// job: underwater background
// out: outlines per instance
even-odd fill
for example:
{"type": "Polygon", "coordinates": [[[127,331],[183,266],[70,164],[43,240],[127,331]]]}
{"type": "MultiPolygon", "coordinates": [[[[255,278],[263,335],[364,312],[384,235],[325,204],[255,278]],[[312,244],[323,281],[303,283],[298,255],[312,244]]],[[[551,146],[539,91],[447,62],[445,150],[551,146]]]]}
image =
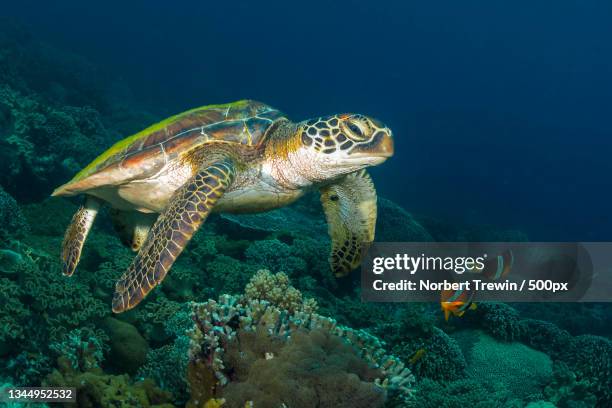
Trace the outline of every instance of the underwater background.
{"type": "Polygon", "coordinates": [[[110,308],[114,284],[135,256],[117,239],[107,215],[100,216],[88,240],[75,277],[62,277],[58,255],[64,231],[80,201],[48,197],[55,187],[65,182],[111,144],[173,114],[201,105],[250,98],[275,106],[295,120],[348,111],[373,115],[394,129],[396,156],[371,171],[380,197],[376,241],[609,241],[611,228],[612,154],[612,4],[603,1],[563,2],[321,2],[107,2],[99,4],[71,1],[48,3],[29,1],[1,5],[0,23],[0,386],[76,386],[80,407],[243,407],[248,400],[256,407],[561,407],[612,407],[612,307],[608,304],[484,304],[446,322],[438,304],[373,304],[360,302],[358,272],[341,281],[333,277],[327,263],[329,240],[318,197],[309,195],[291,207],[260,217],[211,216],[159,288],[134,310],[115,316],[110,308]],[[258,324],[274,328],[270,333],[257,330],[258,324]],[[211,324],[223,329],[205,336],[211,324]]]}

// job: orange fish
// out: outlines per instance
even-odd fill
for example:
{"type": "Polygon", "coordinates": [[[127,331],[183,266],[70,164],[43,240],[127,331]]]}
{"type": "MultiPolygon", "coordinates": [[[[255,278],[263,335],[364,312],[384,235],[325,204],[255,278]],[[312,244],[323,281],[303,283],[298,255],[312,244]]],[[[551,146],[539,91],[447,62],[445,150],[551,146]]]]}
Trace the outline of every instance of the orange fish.
{"type": "Polygon", "coordinates": [[[460,317],[464,314],[466,310],[476,310],[476,304],[472,302],[474,292],[461,289],[458,290],[443,290],[441,296],[441,307],[444,313],[445,319],[447,322],[451,314],[460,317]]]}

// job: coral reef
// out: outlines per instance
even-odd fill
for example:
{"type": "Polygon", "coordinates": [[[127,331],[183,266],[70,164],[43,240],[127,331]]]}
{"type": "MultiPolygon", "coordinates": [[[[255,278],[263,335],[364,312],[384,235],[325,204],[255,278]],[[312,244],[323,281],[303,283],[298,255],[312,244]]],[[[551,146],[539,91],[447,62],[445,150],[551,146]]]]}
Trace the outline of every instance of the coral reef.
{"type": "Polygon", "coordinates": [[[164,331],[173,341],[155,349],[152,349],[148,352],[145,364],[140,368],[137,374],[137,378],[152,378],[162,389],[170,391],[176,400],[183,404],[188,400],[188,394],[186,376],[189,359],[190,338],[185,333],[193,327],[193,322],[191,314],[191,308],[184,304],[170,316],[165,316],[164,327],[164,331]]]}
{"type": "MultiPolygon", "coordinates": [[[[219,300],[193,304],[194,329],[189,333],[192,340],[188,376],[191,387],[192,397],[188,406],[201,406],[212,397],[228,398],[233,395],[229,390],[235,390],[242,397],[234,406],[241,406],[248,401],[266,401],[270,398],[276,398],[283,402],[300,398],[308,399],[317,388],[305,388],[302,393],[296,393],[294,388],[284,385],[291,379],[284,377],[276,380],[276,384],[266,384],[278,391],[272,396],[262,392],[259,376],[249,374],[251,370],[264,369],[270,365],[265,360],[275,360],[279,349],[289,348],[293,352],[285,354],[282,350],[275,361],[293,367],[293,371],[287,366],[287,375],[300,373],[296,381],[304,375],[298,368],[306,369],[303,361],[288,362],[298,351],[293,349],[301,344],[300,352],[305,354],[303,359],[322,362],[315,356],[335,352],[346,356],[346,350],[337,346],[341,343],[352,348],[352,354],[363,360],[376,373],[359,376],[357,372],[349,371],[342,375],[347,366],[336,366],[339,372],[335,372],[335,398],[345,398],[358,397],[356,404],[383,402],[385,393],[402,393],[407,401],[411,395],[412,375],[402,362],[384,352],[381,341],[364,331],[340,326],[332,319],[312,313],[301,312],[305,307],[296,307],[290,312],[264,300],[224,295],[219,300]],[[345,383],[336,383],[340,378],[347,378],[345,383]],[[285,394],[282,390],[290,391],[295,394],[285,394]],[[367,387],[360,382],[370,383],[367,387]],[[309,356],[307,351],[315,354],[309,356]]],[[[266,271],[255,276],[254,281],[268,280],[275,276],[266,271]]],[[[327,370],[334,372],[333,366],[325,366],[327,370]]],[[[359,406],[380,406],[376,405],[354,405],[359,406]]],[[[327,358],[330,363],[335,360],[327,358]]]]}
{"type": "Polygon", "coordinates": [[[572,341],[571,335],[566,331],[561,329],[552,323],[540,320],[530,319],[525,319],[520,321],[523,333],[521,340],[526,344],[549,355],[554,359],[560,358],[562,354],[566,353],[570,348],[572,341]]]}
{"type": "Polygon", "coordinates": [[[301,292],[290,285],[288,276],[281,272],[274,274],[267,270],[260,270],[254,275],[246,286],[245,291],[245,296],[248,301],[266,301],[275,306],[281,309],[285,309],[290,313],[294,313],[298,312],[307,314],[311,314],[316,312],[318,308],[316,301],[311,298],[303,300],[301,292]]]}
{"type": "Polygon", "coordinates": [[[27,234],[29,230],[29,226],[20,208],[14,198],[5,191],[0,184],[0,242],[5,242],[11,238],[20,238],[27,234]]]}
{"type": "Polygon", "coordinates": [[[394,203],[383,198],[378,198],[378,214],[376,230],[376,240],[383,242],[423,242],[434,241],[434,239],[428,230],[419,223],[414,217],[401,207],[394,203]]]}
{"type": "Polygon", "coordinates": [[[53,343],[48,347],[60,357],[67,359],[73,370],[84,371],[100,367],[100,364],[104,358],[104,353],[107,347],[104,341],[108,339],[101,333],[94,333],[90,330],[75,329],[68,333],[63,341],[53,343]]]}
{"type": "MultiPolygon", "coordinates": [[[[77,405],[81,407],[107,407],[130,408],[134,407],[151,408],[170,408],[174,407],[170,393],[157,388],[151,379],[147,379],[142,381],[132,382],[127,374],[119,375],[111,375],[103,373],[101,369],[96,368],[85,371],[75,370],[67,359],[61,356],[58,360],[58,368],[48,375],[43,382],[42,386],[53,387],[72,387],[76,389],[77,405]]],[[[74,403],[65,403],[64,406],[71,407],[74,403]]]]}
{"type": "Polygon", "coordinates": [[[571,344],[571,347],[566,350],[562,357],[562,361],[566,362],[571,370],[575,372],[578,380],[586,380],[589,384],[588,390],[597,396],[597,407],[607,407],[612,406],[612,341],[606,338],[592,335],[582,335],[574,338],[571,344]]]}
{"type": "Polygon", "coordinates": [[[549,402],[554,403],[554,407],[563,408],[581,408],[594,407],[597,402],[597,398],[590,390],[590,384],[588,380],[584,379],[578,379],[575,373],[569,369],[568,365],[562,362],[556,361],[553,367],[553,376],[550,383],[544,388],[544,394],[549,402]]]}
{"type": "MultiPolygon", "coordinates": [[[[410,407],[421,408],[438,408],[442,407],[447,408],[472,407],[477,408],[521,408],[525,406],[519,401],[513,398],[505,390],[493,388],[477,379],[466,378],[450,382],[438,382],[433,380],[427,379],[420,381],[414,402],[410,407]]],[[[400,407],[403,405],[396,405],[400,407]]]]}
{"type": "Polygon", "coordinates": [[[441,330],[434,327],[430,335],[411,339],[407,339],[392,349],[393,353],[404,361],[409,361],[412,372],[419,378],[427,378],[439,381],[459,379],[465,375],[466,363],[463,353],[456,341],[441,330]]]}
{"type": "Polygon", "coordinates": [[[261,265],[273,271],[284,272],[291,276],[297,276],[304,273],[307,267],[306,262],[301,258],[293,256],[290,246],[276,239],[270,240],[260,240],[255,242],[248,247],[245,253],[246,259],[256,265],[261,265]]]}
{"type": "Polygon", "coordinates": [[[469,322],[475,322],[482,329],[497,339],[504,341],[511,341],[516,340],[522,337],[522,327],[519,314],[515,309],[508,305],[503,303],[483,302],[478,304],[477,308],[474,313],[467,315],[465,320],[469,322]]]}
{"type": "Polygon", "coordinates": [[[501,342],[481,331],[471,332],[456,333],[455,337],[462,346],[467,363],[467,374],[471,377],[494,387],[502,386],[517,398],[526,399],[540,399],[542,395],[542,388],[549,383],[552,376],[552,361],[548,355],[528,347],[521,343],[515,342],[501,342]]]}
{"type": "Polygon", "coordinates": [[[100,325],[110,338],[110,347],[109,356],[118,368],[125,372],[132,374],[136,372],[140,366],[144,364],[149,347],[147,342],[133,325],[127,322],[111,317],[106,317],[100,325]]]}
{"type": "MultiPolygon", "coordinates": [[[[318,193],[308,194],[290,207],[255,215],[212,215],[178,260],[168,278],[135,310],[113,317],[109,307],[116,280],[135,256],[116,236],[103,210],[87,241],[77,273],[71,278],[62,277],[57,258],[65,228],[76,207],[76,200],[46,199],[52,186],[65,181],[94,156],[121,137],[143,128],[157,118],[136,108],[119,82],[109,80],[80,58],[42,44],[10,20],[0,22],[0,334],[0,382],[17,386],[35,385],[76,386],[80,406],[147,407],[197,406],[209,407],[279,406],[426,407],[538,407],[579,408],[612,406],[611,362],[612,310],[609,304],[525,304],[479,303],[476,310],[445,324],[436,304],[362,304],[357,274],[339,281],[331,275],[327,259],[330,243],[318,193]]],[[[458,224],[414,214],[380,197],[376,241],[526,241],[523,232],[458,224]]]]}

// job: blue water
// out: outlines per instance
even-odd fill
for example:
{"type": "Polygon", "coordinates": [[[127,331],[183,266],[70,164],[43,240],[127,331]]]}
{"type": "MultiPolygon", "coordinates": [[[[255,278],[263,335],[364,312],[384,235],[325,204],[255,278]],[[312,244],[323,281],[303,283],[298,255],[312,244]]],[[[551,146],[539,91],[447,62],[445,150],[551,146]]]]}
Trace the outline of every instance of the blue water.
{"type": "Polygon", "coordinates": [[[88,58],[101,71],[129,85],[130,92],[148,110],[161,117],[198,105],[252,97],[278,107],[297,120],[331,112],[356,111],[376,116],[393,127],[397,140],[397,156],[373,173],[381,194],[400,202],[410,211],[448,218],[456,222],[481,222],[526,230],[534,240],[609,240],[612,223],[608,210],[611,195],[612,151],[612,3],[605,1],[441,1],[419,2],[391,1],[225,2],[191,1],[176,2],[150,1],[48,2],[25,1],[2,5],[2,15],[23,21],[34,34],[52,44],[88,58]]]}

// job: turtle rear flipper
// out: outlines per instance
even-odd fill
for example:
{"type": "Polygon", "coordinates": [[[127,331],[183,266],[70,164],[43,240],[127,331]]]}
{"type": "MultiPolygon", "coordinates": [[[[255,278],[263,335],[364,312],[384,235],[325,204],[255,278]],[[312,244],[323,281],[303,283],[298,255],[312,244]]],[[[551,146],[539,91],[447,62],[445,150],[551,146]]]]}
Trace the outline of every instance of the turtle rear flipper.
{"type": "Polygon", "coordinates": [[[113,226],[123,244],[134,251],[138,251],[145,241],[151,228],[159,214],[151,213],[144,213],[137,211],[124,211],[115,209],[111,209],[110,214],[113,226]]]}
{"type": "Polygon", "coordinates": [[[329,234],[332,241],[332,247],[329,260],[332,270],[337,277],[344,276],[361,264],[363,246],[371,243],[374,239],[377,211],[377,195],[371,179],[365,169],[345,176],[337,183],[321,189],[321,199],[328,224],[329,234]]]}
{"type": "Polygon", "coordinates": [[[134,307],[157,285],[162,281],[178,256],[198,229],[204,222],[216,203],[234,179],[234,167],[232,162],[228,160],[222,160],[199,169],[192,178],[176,191],[170,200],[167,207],[161,214],[151,229],[145,242],[138,253],[132,264],[117,283],[112,308],[115,313],[123,312],[134,307]]]}
{"type": "Polygon", "coordinates": [[[61,255],[62,261],[62,271],[64,275],[71,276],[75,271],[79,261],[84,243],[91,228],[101,205],[101,200],[92,196],[87,196],[85,202],[77,211],[74,215],[65,233],[62,245],[62,251],[61,255]]]}

